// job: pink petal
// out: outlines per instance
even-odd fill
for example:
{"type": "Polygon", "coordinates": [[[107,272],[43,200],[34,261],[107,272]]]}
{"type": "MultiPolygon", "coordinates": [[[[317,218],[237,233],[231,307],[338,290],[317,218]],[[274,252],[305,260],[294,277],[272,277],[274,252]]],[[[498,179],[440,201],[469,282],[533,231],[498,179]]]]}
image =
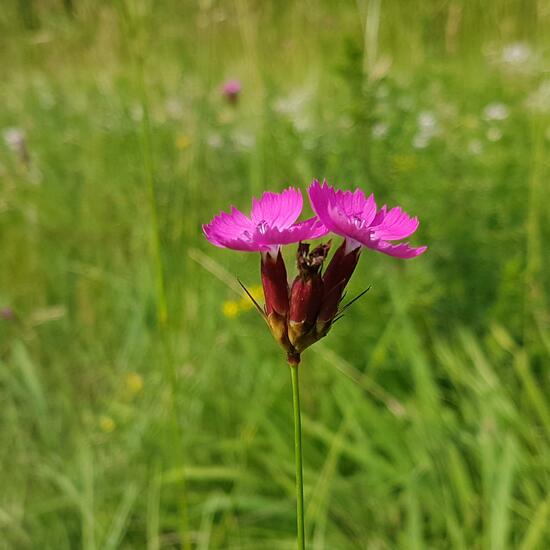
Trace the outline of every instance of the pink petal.
{"type": "Polygon", "coordinates": [[[354,192],[348,191],[333,191],[329,196],[329,201],[335,206],[339,206],[343,212],[351,218],[361,218],[365,226],[369,226],[374,218],[376,214],[377,207],[374,198],[372,194],[367,198],[362,190],[358,188],[354,192]]]}
{"type": "Polygon", "coordinates": [[[291,226],[299,216],[302,210],[303,204],[302,193],[298,190],[291,187],[280,193],[265,192],[259,200],[254,198],[251,214],[252,221],[257,225],[265,222],[268,226],[280,229],[285,229],[291,226]]]}
{"type": "Polygon", "coordinates": [[[399,240],[410,236],[417,230],[419,223],[418,218],[409,216],[400,206],[388,210],[384,205],[377,213],[377,207],[373,195],[367,197],[359,188],[353,192],[334,189],[324,181],[322,185],[315,179],[308,190],[311,203],[314,210],[326,227],[331,231],[353,242],[357,242],[366,247],[394,256],[402,258],[411,258],[424,253],[427,247],[413,248],[406,243],[398,244],[392,244],[386,241],[393,240],[399,240]]]}
{"type": "Polygon", "coordinates": [[[374,231],[373,236],[378,239],[387,240],[397,240],[409,237],[411,235],[416,231],[419,225],[418,217],[411,217],[399,207],[394,207],[384,217],[378,227],[373,227],[374,231]]]}
{"type": "Polygon", "coordinates": [[[368,247],[391,256],[403,259],[408,259],[413,258],[422,254],[426,251],[428,247],[424,246],[416,248],[411,247],[406,243],[393,244],[383,241],[377,241],[368,245],[368,247]]]}
{"type": "Polygon", "coordinates": [[[371,224],[371,225],[374,229],[376,225],[377,226],[381,225],[387,213],[387,207],[385,204],[376,214],[371,224]]]}
{"type": "Polygon", "coordinates": [[[209,224],[203,225],[203,231],[207,239],[213,244],[220,247],[229,248],[234,248],[238,250],[243,250],[243,246],[250,240],[246,236],[251,236],[255,229],[254,225],[250,219],[237,209],[231,206],[231,214],[223,212],[213,218],[209,224]]]}
{"type": "Polygon", "coordinates": [[[326,227],[331,231],[344,237],[348,236],[360,241],[369,240],[370,234],[369,228],[376,215],[377,207],[373,195],[366,197],[362,190],[356,188],[355,192],[335,190],[324,181],[322,186],[315,179],[308,190],[311,203],[314,210],[326,227]]]}
{"type": "Polygon", "coordinates": [[[298,223],[285,230],[281,231],[276,228],[271,228],[257,238],[263,243],[271,245],[282,244],[289,244],[301,241],[319,238],[327,234],[329,231],[316,216],[307,220],[298,223]]]}
{"type": "Polygon", "coordinates": [[[254,241],[250,241],[243,239],[230,239],[228,240],[224,240],[223,243],[217,244],[213,241],[209,241],[213,244],[222,248],[226,248],[239,251],[255,252],[268,251],[272,250],[273,247],[268,245],[262,244],[254,241]]]}
{"type": "Polygon", "coordinates": [[[337,232],[331,217],[328,211],[329,203],[329,197],[332,189],[325,182],[321,185],[318,180],[314,180],[308,189],[308,192],[311,204],[314,211],[323,223],[330,231],[337,232]]]}

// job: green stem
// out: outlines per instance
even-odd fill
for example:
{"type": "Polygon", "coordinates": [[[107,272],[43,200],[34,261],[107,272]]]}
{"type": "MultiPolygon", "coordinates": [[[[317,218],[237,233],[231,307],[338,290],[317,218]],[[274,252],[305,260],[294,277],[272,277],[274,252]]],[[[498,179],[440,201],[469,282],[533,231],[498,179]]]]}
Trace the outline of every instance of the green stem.
{"type": "Polygon", "coordinates": [[[291,372],[293,399],[294,421],[295,444],[296,480],[297,519],[297,546],[298,550],[305,550],[304,510],[303,487],[302,449],[301,432],[301,422],[299,392],[298,365],[290,365],[291,372]]]}

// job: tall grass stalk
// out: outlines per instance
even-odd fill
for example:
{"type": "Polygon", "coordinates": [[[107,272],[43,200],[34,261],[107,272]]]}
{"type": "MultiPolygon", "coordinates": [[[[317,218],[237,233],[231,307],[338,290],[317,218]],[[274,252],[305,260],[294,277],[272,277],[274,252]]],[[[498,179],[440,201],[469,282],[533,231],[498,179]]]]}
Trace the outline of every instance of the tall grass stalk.
{"type": "Polygon", "coordinates": [[[154,176],[153,152],[152,147],[152,135],[147,94],[145,82],[144,60],[142,56],[138,56],[137,62],[138,84],[140,95],[142,112],[141,143],[144,173],[149,196],[151,223],[151,232],[150,236],[152,260],[155,274],[156,303],[158,323],[163,326],[167,323],[168,317],[164,269],[161,252],[158,205],[154,176]]]}
{"type": "Polygon", "coordinates": [[[542,242],[540,230],[541,211],[545,202],[542,198],[542,186],[544,149],[544,129],[539,120],[533,119],[531,123],[532,149],[531,172],[528,182],[528,200],[527,217],[525,222],[526,228],[526,244],[525,293],[523,308],[523,319],[524,341],[529,344],[533,339],[532,335],[533,317],[541,317],[547,305],[543,287],[538,282],[541,278],[541,270],[543,265],[542,256],[542,242]]]}
{"type": "Polygon", "coordinates": [[[150,211],[150,242],[151,258],[153,265],[155,285],[155,296],[157,319],[160,326],[165,326],[168,319],[168,313],[166,293],[165,272],[162,259],[157,192],[155,182],[155,171],[153,145],[149,103],[145,78],[145,53],[148,49],[146,44],[152,13],[152,6],[145,3],[139,6],[121,0],[117,3],[123,36],[127,47],[133,72],[134,85],[137,89],[141,111],[140,146],[143,165],[143,173],[147,189],[150,211]]]}

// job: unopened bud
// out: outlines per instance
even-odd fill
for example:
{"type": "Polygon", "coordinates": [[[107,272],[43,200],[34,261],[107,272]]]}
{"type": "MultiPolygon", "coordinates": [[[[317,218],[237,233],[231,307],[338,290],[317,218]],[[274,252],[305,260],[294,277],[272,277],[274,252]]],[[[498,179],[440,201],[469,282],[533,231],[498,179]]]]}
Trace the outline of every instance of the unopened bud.
{"type": "Polygon", "coordinates": [[[286,269],[282,255],[279,250],[275,258],[270,252],[262,253],[261,262],[261,275],[264,293],[265,303],[265,312],[267,321],[273,336],[278,343],[287,351],[292,348],[288,339],[287,330],[287,316],[289,309],[289,293],[286,269]]]}
{"type": "Polygon", "coordinates": [[[290,342],[300,352],[315,341],[311,333],[321,306],[323,294],[323,283],[320,273],[321,268],[330,248],[330,243],[319,246],[309,253],[309,245],[301,242],[298,248],[297,259],[299,273],[292,285],[290,303],[289,324],[288,329],[290,342]]]}
{"type": "Polygon", "coordinates": [[[318,274],[311,277],[305,278],[298,276],[293,283],[291,291],[290,310],[289,320],[293,323],[304,323],[310,327],[314,323],[320,308],[323,291],[323,285],[321,277],[318,274]]]}
{"type": "Polygon", "coordinates": [[[279,250],[274,258],[270,252],[262,253],[261,260],[261,275],[265,301],[266,315],[275,312],[286,318],[289,308],[289,296],[288,283],[286,269],[282,255],[279,250]]]}
{"type": "Polygon", "coordinates": [[[358,261],[361,248],[357,247],[349,252],[346,251],[346,242],[344,241],[334,255],[323,276],[323,294],[322,305],[317,319],[316,330],[320,337],[326,335],[336,314],[346,286],[354,271],[358,261]]]}

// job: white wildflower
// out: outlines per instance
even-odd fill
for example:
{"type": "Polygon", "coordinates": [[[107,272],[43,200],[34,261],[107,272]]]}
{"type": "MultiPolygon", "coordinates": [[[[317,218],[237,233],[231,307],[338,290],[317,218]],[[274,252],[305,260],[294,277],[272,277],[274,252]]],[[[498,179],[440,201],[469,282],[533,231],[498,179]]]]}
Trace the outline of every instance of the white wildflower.
{"type": "Polygon", "coordinates": [[[501,121],[506,119],[509,115],[509,111],[508,107],[504,104],[495,102],[487,105],[483,112],[483,118],[488,121],[501,121]]]}
{"type": "Polygon", "coordinates": [[[389,129],[389,127],[388,123],[384,122],[379,122],[375,124],[374,124],[371,131],[372,133],[372,137],[375,139],[381,139],[385,137],[388,133],[389,129]]]}
{"type": "Polygon", "coordinates": [[[14,152],[19,153],[20,149],[25,146],[25,135],[22,129],[15,127],[9,127],[4,130],[3,135],[4,140],[7,146],[14,152]]]}
{"type": "Polygon", "coordinates": [[[207,143],[210,147],[214,149],[218,149],[222,147],[223,143],[222,137],[217,133],[211,132],[207,137],[207,143]]]}
{"type": "Polygon", "coordinates": [[[531,111],[540,114],[546,114],[550,113],[550,80],[547,79],[541,82],[539,86],[529,94],[525,102],[526,107],[531,111]]]}
{"type": "Polygon", "coordinates": [[[468,150],[471,154],[476,155],[477,155],[481,154],[483,150],[483,146],[481,141],[479,139],[475,139],[471,141],[470,141],[468,145],[468,150]]]}
{"type": "Polygon", "coordinates": [[[420,130],[426,133],[433,133],[437,128],[437,119],[434,113],[429,111],[424,111],[419,114],[417,120],[420,130]]]}
{"type": "Polygon", "coordinates": [[[430,137],[422,133],[418,133],[413,137],[413,141],[412,143],[414,148],[419,149],[423,149],[425,148],[429,145],[430,137]]]}
{"type": "Polygon", "coordinates": [[[502,137],[502,133],[500,129],[495,127],[492,127],[487,130],[486,136],[489,141],[494,142],[499,141],[502,137]]]}
{"type": "Polygon", "coordinates": [[[528,44],[521,42],[514,42],[503,47],[502,54],[502,61],[507,64],[513,66],[520,66],[528,62],[532,57],[532,50],[528,44]]]}
{"type": "Polygon", "coordinates": [[[166,113],[169,118],[174,120],[178,120],[182,118],[184,113],[182,105],[178,98],[173,97],[167,99],[165,103],[165,109],[166,113]]]}
{"type": "Polygon", "coordinates": [[[235,131],[233,135],[233,139],[235,144],[242,149],[250,149],[254,147],[255,143],[255,138],[252,134],[242,131],[235,131]]]}

